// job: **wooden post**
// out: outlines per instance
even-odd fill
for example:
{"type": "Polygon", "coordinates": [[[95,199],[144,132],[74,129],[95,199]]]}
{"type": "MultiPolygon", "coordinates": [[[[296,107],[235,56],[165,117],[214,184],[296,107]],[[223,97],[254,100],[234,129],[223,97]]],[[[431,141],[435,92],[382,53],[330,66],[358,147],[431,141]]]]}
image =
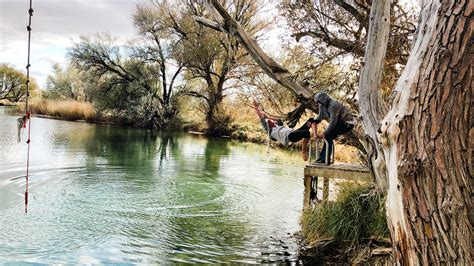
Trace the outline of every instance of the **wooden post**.
{"type": "Polygon", "coordinates": [[[304,178],[304,186],[305,190],[304,191],[303,208],[305,208],[310,205],[309,204],[311,200],[310,198],[311,192],[311,176],[307,175],[305,175],[304,178]]]}
{"type": "Polygon", "coordinates": [[[324,177],[323,182],[323,202],[327,202],[328,201],[329,193],[329,179],[328,177],[324,177]]]}
{"type": "Polygon", "coordinates": [[[310,199],[312,202],[315,198],[317,201],[318,197],[317,195],[318,187],[318,178],[317,176],[313,176],[312,181],[312,188],[310,198],[310,199]]]}

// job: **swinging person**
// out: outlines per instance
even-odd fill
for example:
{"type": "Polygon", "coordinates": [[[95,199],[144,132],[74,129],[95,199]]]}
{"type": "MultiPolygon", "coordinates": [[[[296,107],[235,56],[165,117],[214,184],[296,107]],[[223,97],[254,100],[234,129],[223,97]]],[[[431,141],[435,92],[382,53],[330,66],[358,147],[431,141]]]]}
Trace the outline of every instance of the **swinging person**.
{"type": "Polygon", "coordinates": [[[308,161],[308,157],[307,146],[311,136],[310,131],[311,128],[316,133],[316,124],[312,117],[299,128],[295,130],[295,129],[285,127],[282,120],[268,115],[262,111],[258,102],[254,99],[252,107],[257,114],[263,127],[267,133],[271,140],[280,142],[282,144],[286,147],[289,145],[289,141],[294,143],[302,140],[301,147],[301,151],[300,153],[304,161],[308,161]]]}

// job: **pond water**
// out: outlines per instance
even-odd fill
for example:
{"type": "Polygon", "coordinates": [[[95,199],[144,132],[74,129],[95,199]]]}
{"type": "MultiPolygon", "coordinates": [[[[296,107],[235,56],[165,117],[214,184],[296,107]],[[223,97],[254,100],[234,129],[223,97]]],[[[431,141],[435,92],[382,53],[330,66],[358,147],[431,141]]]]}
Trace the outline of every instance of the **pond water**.
{"type": "Polygon", "coordinates": [[[293,234],[299,230],[303,191],[303,162],[297,155],[273,150],[268,162],[265,146],[220,139],[211,139],[187,134],[153,133],[147,130],[36,118],[32,119],[31,134],[30,177],[28,214],[24,209],[26,158],[25,131],[21,143],[17,143],[16,116],[7,115],[4,108],[0,107],[0,263],[62,263],[71,264],[122,263],[126,264],[147,263],[199,262],[210,263],[231,262],[251,263],[296,261],[298,246],[293,234]]]}

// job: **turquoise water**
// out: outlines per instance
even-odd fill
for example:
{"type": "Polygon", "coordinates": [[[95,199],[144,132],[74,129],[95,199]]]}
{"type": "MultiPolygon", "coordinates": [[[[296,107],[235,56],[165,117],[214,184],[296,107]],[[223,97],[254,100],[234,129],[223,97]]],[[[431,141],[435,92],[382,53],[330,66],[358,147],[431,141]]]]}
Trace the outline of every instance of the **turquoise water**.
{"type": "Polygon", "coordinates": [[[32,120],[32,133],[28,214],[24,210],[24,201],[26,157],[25,131],[21,143],[17,142],[16,117],[5,114],[5,108],[0,109],[0,263],[55,263],[78,264],[114,263],[135,264],[193,262],[215,263],[228,262],[254,263],[296,261],[298,247],[293,234],[299,230],[303,191],[303,161],[296,155],[272,150],[271,160],[267,161],[264,146],[221,139],[212,139],[186,134],[153,133],[145,130],[36,118],[32,120]]]}

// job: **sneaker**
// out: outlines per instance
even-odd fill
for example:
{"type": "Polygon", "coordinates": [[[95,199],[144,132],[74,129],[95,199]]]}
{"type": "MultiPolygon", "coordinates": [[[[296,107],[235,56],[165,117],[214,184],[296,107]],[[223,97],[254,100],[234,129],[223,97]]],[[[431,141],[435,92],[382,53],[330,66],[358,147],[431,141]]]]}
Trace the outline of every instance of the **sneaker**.
{"type": "Polygon", "coordinates": [[[314,162],[320,164],[324,164],[329,165],[330,163],[331,162],[326,163],[323,159],[318,159],[314,162]]]}

